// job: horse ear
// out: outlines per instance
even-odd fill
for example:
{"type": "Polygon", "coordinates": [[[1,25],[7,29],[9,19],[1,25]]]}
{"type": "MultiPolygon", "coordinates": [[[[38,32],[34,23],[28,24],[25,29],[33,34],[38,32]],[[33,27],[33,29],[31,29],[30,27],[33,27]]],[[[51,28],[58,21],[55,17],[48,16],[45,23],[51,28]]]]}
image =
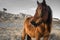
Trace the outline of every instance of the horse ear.
{"type": "Polygon", "coordinates": [[[37,4],[39,5],[40,4],[37,0],[37,4]]]}
{"type": "Polygon", "coordinates": [[[44,0],[43,0],[42,4],[45,5],[46,5],[46,1],[44,0]]]}

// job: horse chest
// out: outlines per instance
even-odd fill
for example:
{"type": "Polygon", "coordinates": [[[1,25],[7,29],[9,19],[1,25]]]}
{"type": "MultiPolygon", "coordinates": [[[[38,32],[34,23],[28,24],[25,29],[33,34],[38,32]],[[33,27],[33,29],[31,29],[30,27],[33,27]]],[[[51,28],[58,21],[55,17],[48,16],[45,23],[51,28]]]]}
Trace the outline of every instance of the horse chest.
{"type": "Polygon", "coordinates": [[[27,34],[32,37],[35,38],[37,35],[38,37],[38,34],[42,33],[41,29],[38,27],[36,28],[30,28],[32,29],[28,28],[26,30],[27,34]]]}

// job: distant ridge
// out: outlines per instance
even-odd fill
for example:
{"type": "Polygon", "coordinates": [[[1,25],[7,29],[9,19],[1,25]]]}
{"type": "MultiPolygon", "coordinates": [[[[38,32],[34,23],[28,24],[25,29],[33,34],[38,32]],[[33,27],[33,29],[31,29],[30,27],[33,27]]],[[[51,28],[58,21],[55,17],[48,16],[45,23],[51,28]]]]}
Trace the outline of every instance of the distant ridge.
{"type": "MultiPolygon", "coordinates": [[[[23,27],[23,24],[26,17],[30,17],[31,15],[26,14],[22,13],[18,14],[13,14],[1,11],[0,12],[0,27],[6,27],[4,28],[9,27],[23,27]]],[[[56,26],[56,28],[60,28],[60,19],[56,18],[53,18],[52,22],[52,26],[55,28],[56,26]]]]}
{"type": "MultiPolygon", "coordinates": [[[[20,19],[18,18],[22,19],[20,18],[25,19],[23,18],[28,17],[32,15],[22,13],[18,14],[13,14],[1,11],[0,12],[0,22],[1,22],[14,19],[20,19]]],[[[53,21],[57,21],[60,22],[60,19],[57,18],[53,18],[53,21]]]]}

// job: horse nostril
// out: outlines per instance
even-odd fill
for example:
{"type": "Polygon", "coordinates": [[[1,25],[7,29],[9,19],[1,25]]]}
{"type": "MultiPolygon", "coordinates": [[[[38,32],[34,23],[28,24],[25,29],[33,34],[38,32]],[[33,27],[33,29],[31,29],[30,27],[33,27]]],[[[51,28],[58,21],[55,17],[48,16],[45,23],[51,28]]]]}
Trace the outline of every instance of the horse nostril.
{"type": "Polygon", "coordinates": [[[31,21],[31,24],[36,23],[33,21],[31,21]]]}
{"type": "Polygon", "coordinates": [[[31,21],[31,24],[35,26],[37,26],[37,24],[33,21],[31,21]]]}

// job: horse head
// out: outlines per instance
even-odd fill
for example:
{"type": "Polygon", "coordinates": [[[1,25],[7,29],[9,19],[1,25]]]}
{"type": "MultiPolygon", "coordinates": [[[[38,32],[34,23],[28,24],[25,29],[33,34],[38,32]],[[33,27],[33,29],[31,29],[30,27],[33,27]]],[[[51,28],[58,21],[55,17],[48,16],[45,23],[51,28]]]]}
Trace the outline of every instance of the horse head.
{"type": "Polygon", "coordinates": [[[38,4],[36,11],[36,12],[33,19],[32,19],[31,23],[34,25],[35,24],[42,23],[42,21],[46,22],[48,18],[49,10],[49,8],[45,1],[45,0],[42,1],[44,2],[40,3],[37,1],[37,6],[38,4]]]}

